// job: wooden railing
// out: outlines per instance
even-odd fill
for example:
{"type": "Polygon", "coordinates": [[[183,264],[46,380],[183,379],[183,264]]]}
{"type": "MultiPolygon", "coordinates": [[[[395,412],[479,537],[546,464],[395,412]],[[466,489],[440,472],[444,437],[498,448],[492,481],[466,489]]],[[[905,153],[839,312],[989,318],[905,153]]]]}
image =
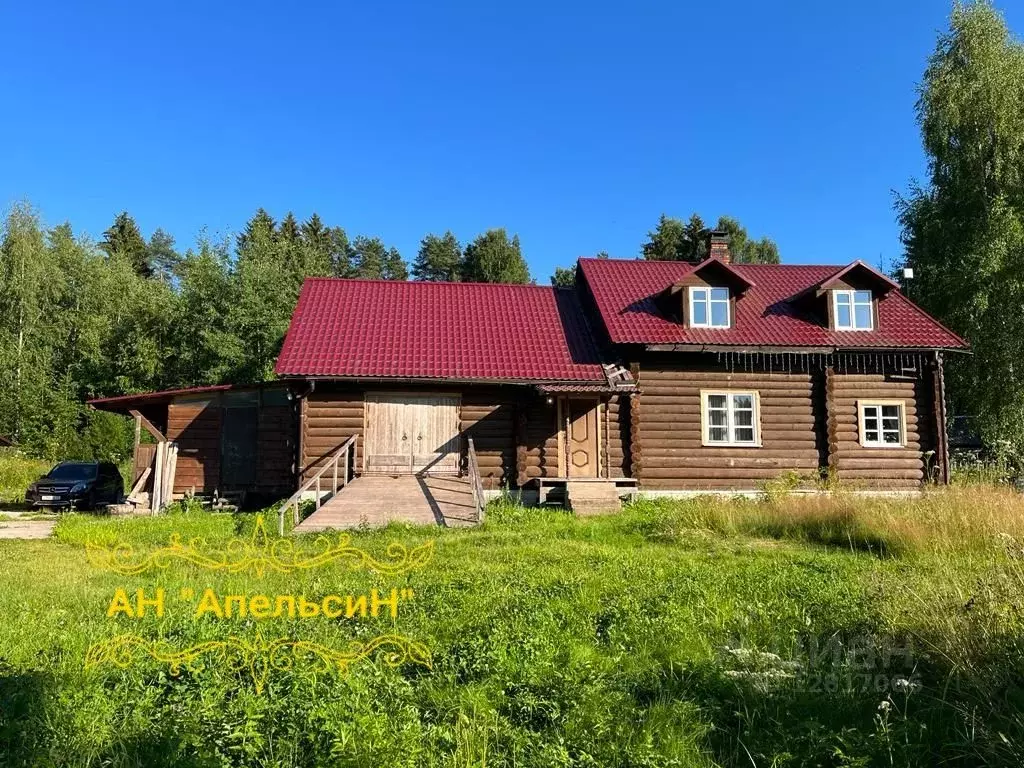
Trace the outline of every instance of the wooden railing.
{"type": "Polygon", "coordinates": [[[318,511],[322,504],[322,494],[327,486],[321,480],[330,470],[330,496],[334,495],[351,480],[350,466],[357,435],[353,435],[332,454],[328,457],[323,466],[308,480],[287,500],[283,503],[279,510],[279,534],[283,536],[285,515],[290,507],[293,511],[293,521],[296,526],[299,522],[299,507],[303,494],[313,489],[315,493],[315,506],[318,511]],[[339,463],[342,469],[341,482],[339,486],[339,463]]]}
{"type": "Polygon", "coordinates": [[[483,489],[473,438],[468,438],[467,442],[468,470],[470,477],[474,500],[476,507],[477,522],[481,524],[484,520],[484,512],[485,502],[483,489]]]}

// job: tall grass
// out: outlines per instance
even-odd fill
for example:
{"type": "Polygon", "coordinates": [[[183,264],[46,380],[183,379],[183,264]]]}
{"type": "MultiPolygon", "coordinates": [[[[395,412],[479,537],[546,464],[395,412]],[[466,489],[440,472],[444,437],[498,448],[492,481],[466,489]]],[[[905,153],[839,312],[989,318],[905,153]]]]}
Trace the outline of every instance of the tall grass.
{"type": "Polygon", "coordinates": [[[919,496],[867,496],[849,493],[789,495],[756,500],[706,497],[690,500],[647,499],[636,502],[632,509],[654,520],[662,535],[669,538],[676,532],[704,530],[731,536],[746,535],[829,545],[884,554],[923,553],[956,553],[988,550],[1005,540],[1024,542],[1024,503],[1020,493],[1010,487],[978,486],[926,490],[919,496]]]}
{"type": "Polygon", "coordinates": [[[52,467],[51,463],[41,460],[28,457],[16,449],[7,447],[0,447],[0,503],[19,503],[24,501],[24,494],[29,484],[47,472],[52,467]]]}

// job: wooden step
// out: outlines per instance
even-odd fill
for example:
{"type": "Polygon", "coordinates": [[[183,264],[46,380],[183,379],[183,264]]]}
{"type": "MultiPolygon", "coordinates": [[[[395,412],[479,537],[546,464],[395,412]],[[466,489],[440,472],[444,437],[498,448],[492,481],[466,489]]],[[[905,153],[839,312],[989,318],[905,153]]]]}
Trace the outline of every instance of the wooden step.
{"type": "Polygon", "coordinates": [[[584,516],[613,513],[621,511],[621,503],[618,490],[614,483],[580,483],[568,482],[566,486],[566,506],[578,516],[584,516]]]}

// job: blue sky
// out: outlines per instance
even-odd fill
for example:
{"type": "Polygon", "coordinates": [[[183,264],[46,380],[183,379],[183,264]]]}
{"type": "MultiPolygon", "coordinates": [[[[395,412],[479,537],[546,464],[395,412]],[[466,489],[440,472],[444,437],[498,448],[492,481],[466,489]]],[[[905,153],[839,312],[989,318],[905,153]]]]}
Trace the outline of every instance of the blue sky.
{"type": "MultiPolygon", "coordinates": [[[[6,3],[0,6],[1,205],[26,198],[40,208],[47,223],[66,221],[96,237],[123,208],[133,214],[146,234],[160,226],[188,246],[204,226],[212,232],[237,232],[259,205],[279,218],[290,209],[303,219],[314,211],[353,234],[379,235],[411,260],[424,233],[452,229],[463,243],[491,226],[518,232],[534,276],[545,281],[555,266],[601,250],[632,258],[661,212],[683,217],[696,210],[710,221],[724,212],[740,219],[753,236],[771,235],[789,263],[872,261],[901,254],[892,196],[926,171],[913,113],[916,85],[950,10],[944,0],[864,0],[860,3],[735,1],[710,3],[513,2],[408,2],[211,3],[181,1],[174,3],[6,3]]],[[[1003,4],[1011,29],[1024,31],[1024,9],[1003,4]]]]}

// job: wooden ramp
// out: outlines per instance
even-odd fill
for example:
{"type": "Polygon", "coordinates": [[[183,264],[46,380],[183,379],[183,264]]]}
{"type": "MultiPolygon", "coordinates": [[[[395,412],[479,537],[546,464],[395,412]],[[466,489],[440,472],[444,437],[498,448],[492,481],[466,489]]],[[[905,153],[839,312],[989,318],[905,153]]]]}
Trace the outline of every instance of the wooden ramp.
{"type": "Polygon", "coordinates": [[[469,478],[453,476],[403,475],[399,476],[363,476],[353,480],[293,530],[297,533],[353,528],[361,526],[378,527],[386,525],[393,520],[418,524],[435,524],[449,527],[474,525],[478,522],[469,478]]]}

